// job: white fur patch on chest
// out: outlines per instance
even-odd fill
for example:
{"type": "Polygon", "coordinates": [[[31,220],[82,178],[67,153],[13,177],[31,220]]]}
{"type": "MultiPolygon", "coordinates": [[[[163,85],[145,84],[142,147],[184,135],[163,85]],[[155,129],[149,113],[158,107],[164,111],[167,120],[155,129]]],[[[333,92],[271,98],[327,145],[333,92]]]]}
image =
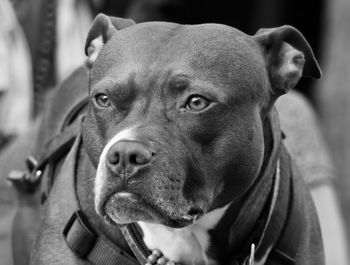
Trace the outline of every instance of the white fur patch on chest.
{"type": "Polygon", "coordinates": [[[178,229],[172,228],[159,224],[155,224],[143,222],[138,222],[144,234],[143,239],[146,245],[150,250],[159,249],[165,257],[172,261],[188,265],[214,265],[217,263],[208,257],[206,251],[208,250],[210,243],[210,239],[208,231],[215,227],[224,214],[229,205],[214,210],[206,214],[192,225],[178,229]]]}

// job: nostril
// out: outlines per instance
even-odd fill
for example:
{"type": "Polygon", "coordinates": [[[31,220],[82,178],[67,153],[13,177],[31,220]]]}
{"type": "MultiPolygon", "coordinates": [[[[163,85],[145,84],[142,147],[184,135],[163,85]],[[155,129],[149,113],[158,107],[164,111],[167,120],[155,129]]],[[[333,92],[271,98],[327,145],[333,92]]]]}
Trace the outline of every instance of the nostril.
{"type": "Polygon", "coordinates": [[[138,160],[137,155],[135,154],[131,154],[129,160],[131,164],[139,164],[137,160],[138,160]]]}

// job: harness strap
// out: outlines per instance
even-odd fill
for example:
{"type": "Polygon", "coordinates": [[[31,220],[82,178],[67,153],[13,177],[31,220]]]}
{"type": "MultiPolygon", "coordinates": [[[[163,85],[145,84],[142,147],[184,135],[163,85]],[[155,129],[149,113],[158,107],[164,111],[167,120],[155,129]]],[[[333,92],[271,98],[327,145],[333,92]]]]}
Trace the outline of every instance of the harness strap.
{"type": "MultiPolygon", "coordinates": [[[[303,208],[301,196],[295,196],[294,187],[294,178],[293,167],[291,157],[287,153],[283,144],[281,148],[282,157],[278,160],[276,170],[274,189],[270,208],[272,211],[269,215],[266,226],[263,231],[257,246],[255,253],[251,254],[255,260],[251,263],[247,257],[243,263],[243,264],[256,265],[269,264],[275,264],[292,265],[296,264],[296,258],[302,233],[299,231],[303,229],[303,219],[302,210],[303,208]],[[289,173],[288,183],[282,184],[284,180],[283,176],[289,173]],[[288,167],[288,171],[283,173],[279,171],[284,169],[288,167]],[[280,167],[280,162],[286,163],[284,167],[280,167]]],[[[242,262],[236,260],[234,265],[242,264],[242,262]]]]}
{"type": "Polygon", "coordinates": [[[111,242],[107,239],[97,235],[97,234],[89,223],[86,217],[80,209],[72,214],[63,231],[63,235],[67,245],[74,254],[81,258],[89,260],[92,264],[105,265],[117,264],[130,265],[140,265],[137,261],[127,253],[111,242]]]}
{"type": "Polygon", "coordinates": [[[283,228],[284,222],[287,215],[288,206],[288,199],[285,197],[288,196],[288,190],[285,190],[285,185],[282,184],[281,174],[280,169],[280,164],[281,162],[279,157],[276,166],[276,170],[273,182],[273,188],[269,204],[268,216],[267,217],[266,224],[260,236],[258,241],[253,264],[258,265],[264,264],[269,254],[273,251],[275,242],[277,242],[279,235],[283,228]]]}
{"type": "Polygon", "coordinates": [[[79,118],[67,127],[66,127],[64,131],[58,134],[45,144],[42,150],[40,150],[40,154],[29,156],[26,161],[27,167],[27,171],[11,171],[8,178],[15,186],[20,191],[28,193],[33,193],[37,191],[40,183],[42,181],[43,194],[42,203],[46,198],[50,189],[53,184],[54,173],[54,169],[60,159],[64,157],[70,150],[73,145],[77,135],[79,135],[82,120],[84,116],[80,116],[79,118]]]}
{"type": "Polygon", "coordinates": [[[76,119],[79,114],[83,113],[84,109],[88,104],[89,98],[87,97],[83,97],[85,98],[78,99],[69,110],[65,116],[65,117],[60,128],[61,132],[64,132],[68,126],[72,124],[76,119]]]}
{"type": "Polygon", "coordinates": [[[42,178],[42,193],[41,202],[43,203],[47,198],[54,181],[55,173],[54,175],[55,168],[62,157],[64,157],[70,150],[73,145],[76,138],[80,131],[83,116],[80,116],[75,122],[70,125],[61,133],[54,137],[46,144],[41,156],[38,161],[39,161],[37,166],[33,172],[36,176],[41,176],[36,172],[44,172],[45,177],[42,178]]]}
{"type": "Polygon", "coordinates": [[[80,131],[82,119],[83,115],[79,119],[67,127],[66,126],[65,130],[54,137],[45,145],[44,150],[40,153],[42,154],[38,161],[40,162],[36,168],[40,170],[43,169],[49,160],[58,161],[62,157],[68,153],[73,144],[76,137],[80,131]]]}
{"type": "Polygon", "coordinates": [[[140,233],[137,229],[136,225],[134,224],[129,224],[124,226],[120,226],[120,229],[130,248],[140,264],[146,264],[147,260],[147,258],[151,253],[151,252],[144,244],[142,240],[142,238],[140,238],[140,233]]]}
{"type": "MultiPolygon", "coordinates": [[[[301,208],[302,210],[302,202],[300,196],[293,196],[293,194],[297,194],[293,190],[294,185],[290,185],[290,203],[289,208],[291,209],[286,221],[285,228],[280,237],[273,251],[271,252],[270,259],[277,261],[282,264],[290,265],[294,265],[296,262],[295,258],[297,254],[298,249],[301,238],[301,233],[295,230],[298,229],[302,229],[303,222],[301,208]]],[[[291,183],[293,180],[293,173],[292,169],[293,167],[291,164],[290,168],[291,172],[291,183]]],[[[292,159],[289,156],[290,164],[292,159]]]]}

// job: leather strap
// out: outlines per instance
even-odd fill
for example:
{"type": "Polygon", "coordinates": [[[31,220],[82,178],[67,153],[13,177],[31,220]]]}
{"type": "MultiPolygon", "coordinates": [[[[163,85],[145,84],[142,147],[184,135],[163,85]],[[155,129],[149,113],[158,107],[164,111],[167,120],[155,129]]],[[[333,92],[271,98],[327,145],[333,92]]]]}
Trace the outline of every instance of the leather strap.
{"type": "Polygon", "coordinates": [[[45,145],[44,150],[41,152],[41,156],[38,160],[38,165],[36,169],[39,170],[43,169],[49,160],[55,162],[59,160],[65,155],[67,154],[72,146],[77,135],[79,134],[81,125],[82,117],[76,121],[65,129],[62,133],[60,133],[54,137],[45,145]]]}
{"type": "Polygon", "coordinates": [[[301,232],[303,226],[302,203],[300,196],[295,196],[294,185],[294,180],[292,163],[291,159],[286,150],[284,145],[280,146],[280,158],[277,163],[276,172],[273,186],[272,197],[269,203],[269,212],[264,229],[260,236],[254,255],[253,262],[250,262],[248,257],[241,263],[238,259],[232,263],[237,264],[252,264],[256,265],[271,264],[275,264],[292,265],[296,263],[295,259],[301,238],[301,232]]]}
{"type": "MultiPolygon", "coordinates": [[[[255,260],[254,264],[275,264],[292,265],[296,263],[295,257],[296,257],[301,237],[300,231],[303,229],[302,202],[300,196],[295,196],[296,192],[294,190],[294,180],[292,163],[291,159],[286,150],[284,145],[281,145],[281,152],[282,156],[280,161],[283,163],[283,167],[278,167],[282,170],[287,170],[281,176],[281,183],[279,193],[276,199],[276,206],[273,208],[274,214],[273,218],[268,223],[266,229],[264,232],[265,236],[262,236],[262,241],[258,245],[267,245],[266,241],[274,240],[276,243],[271,250],[266,252],[270,255],[262,259],[255,260]],[[282,184],[282,181],[286,181],[287,183],[282,184]]],[[[259,252],[259,246],[257,252],[257,257],[262,256],[259,252]]]]}
{"type": "MultiPolygon", "coordinates": [[[[303,220],[301,209],[302,209],[302,202],[300,196],[293,196],[298,193],[292,191],[294,185],[290,185],[289,207],[290,211],[284,226],[284,231],[282,231],[281,235],[275,247],[271,253],[270,258],[280,264],[292,265],[296,263],[295,257],[296,257],[299,245],[301,238],[301,233],[297,231],[302,230],[303,220]]],[[[291,176],[290,179],[293,183],[293,177],[292,164],[290,166],[290,172],[291,176]]],[[[289,163],[291,164],[291,160],[289,156],[289,163]]]]}
{"type": "Polygon", "coordinates": [[[81,124],[85,114],[81,114],[83,109],[88,103],[88,99],[89,98],[85,97],[78,100],[69,110],[65,116],[64,120],[61,126],[59,133],[52,138],[45,144],[43,150],[41,150],[37,166],[33,170],[31,175],[38,175],[37,173],[38,171],[42,172],[45,168],[46,172],[43,182],[45,184],[41,186],[44,190],[43,189],[42,200],[43,203],[47,197],[54,180],[54,172],[55,166],[59,163],[60,159],[68,153],[73,145],[77,135],[80,135],[81,124]],[[50,164],[50,167],[46,167],[47,164],[50,164]]]}
{"type": "Polygon", "coordinates": [[[72,146],[77,135],[79,135],[82,121],[84,117],[84,113],[81,111],[88,105],[88,97],[83,97],[85,98],[78,99],[69,110],[65,116],[61,126],[59,132],[48,141],[44,146],[40,152],[37,156],[38,161],[36,167],[32,171],[38,170],[42,170],[46,165],[51,160],[54,164],[58,162],[61,158],[69,152],[72,146]]]}
{"type": "Polygon", "coordinates": [[[63,231],[63,235],[67,244],[67,245],[74,254],[81,258],[89,260],[92,264],[99,265],[121,264],[126,265],[140,265],[137,261],[127,253],[111,242],[107,238],[103,238],[96,233],[89,223],[86,217],[81,210],[76,210],[67,223],[63,231]]]}
{"type": "Polygon", "coordinates": [[[146,264],[147,260],[147,258],[151,253],[151,251],[147,248],[142,240],[140,233],[137,228],[136,224],[128,224],[130,225],[120,226],[120,228],[124,237],[133,253],[141,265],[142,264],[146,264]]]}
{"type": "Polygon", "coordinates": [[[280,165],[281,161],[278,159],[273,183],[273,187],[271,196],[269,204],[268,213],[266,222],[259,239],[257,245],[256,251],[254,257],[254,262],[253,264],[257,265],[264,264],[267,258],[271,251],[273,251],[273,246],[278,239],[279,235],[283,228],[283,224],[285,219],[287,215],[287,209],[288,201],[285,193],[286,191],[281,179],[280,165]]]}
{"type": "MultiPolygon", "coordinates": [[[[289,187],[288,183],[284,183],[284,180],[280,178],[284,177],[286,176],[281,176],[281,161],[282,160],[278,159],[274,176],[270,198],[268,202],[268,207],[265,211],[267,212],[265,219],[265,223],[261,233],[258,238],[253,241],[252,245],[256,246],[256,250],[249,256],[242,256],[244,257],[243,261],[239,259],[235,261],[235,264],[248,264],[261,265],[265,264],[268,258],[270,262],[270,253],[274,252],[276,242],[278,241],[279,237],[288,214],[288,205],[289,187]]],[[[289,182],[288,178],[285,179],[289,182]]]]}
{"type": "Polygon", "coordinates": [[[65,117],[62,123],[60,130],[62,132],[64,132],[68,126],[69,126],[76,120],[78,115],[82,113],[83,113],[84,109],[88,104],[89,98],[87,97],[82,97],[84,98],[79,98],[77,99],[64,117],[65,117]]]}
{"type": "Polygon", "coordinates": [[[54,175],[55,168],[61,159],[69,152],[73,145],[77,136],[80,135],[81,121],[82,123],[83,116],[80,116],[75,122],[70,125],[61,133],[54,137],[45,145],[44,150],[40,153],[42,154],[39,160],[36,168],[34,169],[32,174],[38,175],[37,171],[44,172],[42,179],[42,183],[41,187],[42,189],[42,193],[41,202],[44,203],[49,193],[54,181],[54,175]]]}

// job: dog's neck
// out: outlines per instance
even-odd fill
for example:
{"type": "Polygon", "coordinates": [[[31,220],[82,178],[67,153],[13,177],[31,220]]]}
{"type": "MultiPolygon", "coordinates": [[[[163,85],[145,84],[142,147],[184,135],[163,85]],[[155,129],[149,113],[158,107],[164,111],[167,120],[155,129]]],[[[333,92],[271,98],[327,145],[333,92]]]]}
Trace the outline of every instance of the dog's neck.
{"type": "MultiPolygon", "coordinates": [[[[263,125],[264,129],[265,150],[264,161],[261,171],[255,182],[244,196],[221,208],[209,212],[194,224],[182,229],[172,229],[161,225],[138,222],[144,234],[144,241],[150,250],[157,249],[161,250],[165,256],[171,260],[188,265],[193,264],[223,264],[236,253],[242,253],[246,247],[247,239],[254,231],[259,217],[262,212],[269,195],[276,163],[275,158],[280,137],[280,132],[277,118],[275,113],[272,118],[266,119],[263,125]]],[[[132,253],[126,242],[121,232],[117,226],[109,224],[97,215],[94,209],[94,199],[93,190],[96,171],[82,146],[77,171],[77,193],[80,204],[92,224],[98,231],[111,239],[116,245],[132,253]]]]}

